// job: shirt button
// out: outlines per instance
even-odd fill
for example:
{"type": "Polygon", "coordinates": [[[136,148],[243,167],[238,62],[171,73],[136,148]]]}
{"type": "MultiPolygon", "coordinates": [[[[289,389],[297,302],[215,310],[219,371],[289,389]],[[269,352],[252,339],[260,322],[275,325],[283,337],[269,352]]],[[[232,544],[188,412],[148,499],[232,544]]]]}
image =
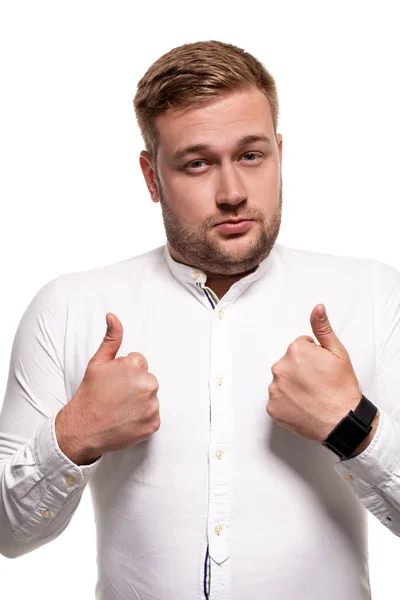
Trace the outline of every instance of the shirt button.
{"type": "Polygon", "coordinates": [[[66,478],[66,482],[68,485],[72,485],[72,484],[76,483],[76,479],[72,476],[67,476],[66,478]]]}
{"type": "Polygon", "coordinates": [[[219,386],[222,385],[223,381],[223,377],[222,376],[218,376],[216,379],[217,386],[218,384],[219,386]]]}
{"type": "Polygon", "coordinates": [[[192,276],[194,279],[198,279],[199,275],[199,272],[197,270],[193,270],[192,272],[192,276]]]}
{"type": "Polygon", "coordinates": [[[223,530],[223,526],[221,525],[217,525],[215,528],[215,532],[218,536],[219,535],[221,534],[223,530]]]}
{"type": "Polygon", "coordinates": [[[217,314],[218,314],[218,317],[220,320],[224,318],[224,312],[223,310],[219,310],[217,314]]]}
{"type": "Polygon", "coordinates": [[[217,458],[220,459],[223,457],[224,453],[224,451],[222,450],[217,450],[216,453],[217,458]]]}
{"type": "Polygon", "coordinates": [[[345,474],[344,477],[344,479],[349,480],[353,480],[353,476],[350,474],[345,474]]]}
{"type": "Polygon", "coordinates": [[[46,518],[50,517],[52,515],[51,511],[47,510],[43,510],[45,511],[42,511],[42,515],[46,518]]]}

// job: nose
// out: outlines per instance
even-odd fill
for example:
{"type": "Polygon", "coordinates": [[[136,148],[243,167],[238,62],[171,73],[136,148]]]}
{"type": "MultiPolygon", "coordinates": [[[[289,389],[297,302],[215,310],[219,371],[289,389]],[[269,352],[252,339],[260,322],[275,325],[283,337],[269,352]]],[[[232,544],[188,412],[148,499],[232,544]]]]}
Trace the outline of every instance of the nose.
{"type": "Polygon", "coordinates": [[[221,165],[218,176],[218,184],[216,196],[216,200],[218,204],[229,204],[236,205],[247,199],[247,193],[243,183],[241,180],[240,175],[232,164],[227,165],[221,165]]]}

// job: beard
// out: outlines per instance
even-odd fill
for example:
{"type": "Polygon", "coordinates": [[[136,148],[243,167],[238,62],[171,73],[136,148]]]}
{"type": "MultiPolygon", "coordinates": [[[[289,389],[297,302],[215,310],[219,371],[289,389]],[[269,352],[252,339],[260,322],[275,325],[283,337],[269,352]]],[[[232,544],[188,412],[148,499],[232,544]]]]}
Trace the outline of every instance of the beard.
{"type": "MultiPolygon", "coordinates": [[[[231,242],[226,238],[222,240],[216,236],[210,236],[208,231],[214,227],[214,220],[206,219],[201,225],[194,227],[183,223],[169,205],[165,199],[160,180],[156,173],[156,179],[158,188],[164,226],[171,255],[177,261],[197,268],[211,274],[222,275],[236,275],[250,272],[256,268],[262,260],[268,257],[275,244],[280,229],[282,213],[282,175],[280,175],[279,197],[273,213],[270,216],[268,222],[265,222],[264,214],[261,210],[255,211],[248,217],[255,221],[248,232],[239,236],[249,236],[249,242],[245,245],[240,243],[231,249],[231,242]]],[[[221,215],[222,219],[239,217],[237,207],[232,206],[229,211],[221,215]]]]}

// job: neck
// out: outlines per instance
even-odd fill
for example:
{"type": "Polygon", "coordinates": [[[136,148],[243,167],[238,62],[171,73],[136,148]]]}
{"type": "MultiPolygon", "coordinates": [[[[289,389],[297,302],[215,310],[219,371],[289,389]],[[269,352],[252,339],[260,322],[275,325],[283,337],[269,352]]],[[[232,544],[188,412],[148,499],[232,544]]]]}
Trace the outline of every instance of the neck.
{"type": "MultiPolygon", "coordinates": [[[[211,289],[220,300],[225,295],[232,285],[242,278],[256,270],[259,265],[257,265],[251,269],[241,273],[233,275],[228,275],[212,273],[203,269],[207,277],[205,285],[211,289]]],[[[168,242],[168,249],[171,256],[174,260],[183,264],[187,264],[182,256],[181,256],[171,248],[170,244],[168,242]]]]}
{"type": "Polygon", "coordinates": [[[211,289],[217,296],[220,299],[227,293],[232,285],[255,270],[258,265],[250,270],[246,272],[230,276],[220,275],[214,275],[207,272],[206,271],[207,277],[205,285],[211,289]]]}

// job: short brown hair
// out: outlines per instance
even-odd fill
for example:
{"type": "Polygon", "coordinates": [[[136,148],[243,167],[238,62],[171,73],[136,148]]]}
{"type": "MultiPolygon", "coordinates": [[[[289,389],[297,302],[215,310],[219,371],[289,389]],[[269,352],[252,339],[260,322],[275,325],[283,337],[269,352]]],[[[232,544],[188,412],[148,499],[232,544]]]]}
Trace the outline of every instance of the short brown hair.
{"type": "Polygon", "coordinates": [[[276,136],[279,111],[278,97],[275,80],[265,68],[255,57],[234,45],[213,40],[186,44],[174,48],[155,61],[139,81],[133,103],[137,120],[147,151],[156,159],[159,141],[155,125],[155,118],[169,108],[180,108],[199,107],[222,94],[255,85],[267,98],[271,108],[274,130],[276,136]]]}

